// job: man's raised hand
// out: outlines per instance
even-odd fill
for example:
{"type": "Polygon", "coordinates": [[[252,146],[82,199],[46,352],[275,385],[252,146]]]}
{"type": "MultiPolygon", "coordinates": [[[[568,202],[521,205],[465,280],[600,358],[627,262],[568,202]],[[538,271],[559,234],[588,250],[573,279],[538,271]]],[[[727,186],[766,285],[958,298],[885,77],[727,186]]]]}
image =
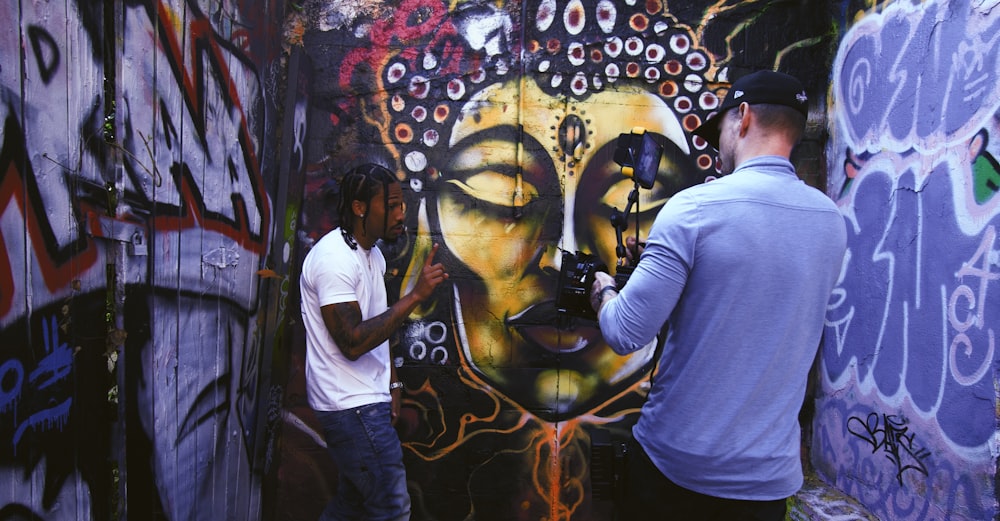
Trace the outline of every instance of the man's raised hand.
{"type": "Polygon", "coordinates": [[[421,301],[425,300],[430,297],[436,287],[442,282],[448,278],[448,274],[445,270],[444,266],[440,263],[433,264],[433,259],[440,245],[435,242],[425,261],[413,291],[421,301]]]}

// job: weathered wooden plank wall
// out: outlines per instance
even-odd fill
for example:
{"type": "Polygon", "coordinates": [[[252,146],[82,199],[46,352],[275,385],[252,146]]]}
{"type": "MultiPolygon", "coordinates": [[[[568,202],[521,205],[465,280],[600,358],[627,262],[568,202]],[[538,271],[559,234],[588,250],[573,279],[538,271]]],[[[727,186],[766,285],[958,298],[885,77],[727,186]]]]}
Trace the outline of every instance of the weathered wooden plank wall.
{"type": "Polygon", "coordinates": [[[268,426],[266,418],[271,347],[282,318],[265,303],[287,277],[287,261],[272,269],[273,195],[288,182],[278,170],[278,130],[284,82],[280,2],[149,1],[126,2],[7,2],[0,10],[11,27],[0,39],[0,117],[4,122],[0,153],[0,383],[0,513],[44,519],[253,519],[260,515],[268,426]]]}

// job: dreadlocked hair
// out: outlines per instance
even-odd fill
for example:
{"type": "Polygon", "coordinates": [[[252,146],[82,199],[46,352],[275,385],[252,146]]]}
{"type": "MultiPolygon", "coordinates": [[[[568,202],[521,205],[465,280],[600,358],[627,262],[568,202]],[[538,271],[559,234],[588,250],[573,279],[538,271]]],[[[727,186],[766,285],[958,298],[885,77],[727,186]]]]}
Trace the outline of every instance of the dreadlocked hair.
{"type": "MultiPolygon", "coordinates": [[[[353,234],[351,227],[353,216],[352,201],[360,201],[370,205],[371,201],[381,190],[384,201],[384,207],[388,208],[388,186],[397,181],[392,172],[383,166],[369,163],[355,167],[344,175],[339,184],[339,198],[337,204],[337,214],[339,219],[341,231],[345,241],[351,249],[357,250],[358,243],[353,234]]],[[[369,212],[366,212],[362,218],[362,224],[366,224],[369,212]]]]}

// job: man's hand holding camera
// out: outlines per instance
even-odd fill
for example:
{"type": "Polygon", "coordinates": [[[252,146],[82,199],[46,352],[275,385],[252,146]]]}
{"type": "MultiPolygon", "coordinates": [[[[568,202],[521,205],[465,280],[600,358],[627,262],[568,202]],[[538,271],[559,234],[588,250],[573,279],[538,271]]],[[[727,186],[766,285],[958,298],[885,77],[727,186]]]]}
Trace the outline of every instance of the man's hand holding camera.
{"type": "Polygon", "coordinates": [[[645,247],[645,242],[637,242],[637,240],[634,236],[630,236],[625,239],[626,250],[625,250],[627,263],[631,266],[636,266],[645,247]]]}
{"type": "MultiPolygon", "coordinates": [[[[606,272],[599,271],[594,274],[594,283],[590,288],[590,304],[594,309],[595,313],[601,310],[601,306],[610,299],[614,298],[618,293],[619,288],[624,285],[606,272]]],[[[625,259],[628,266],[634,268],[639,262],[639,258],[646,247],[646,243],[637,242],[635,237],[629,237],[625,239],[625,259]]]]}
{"type": "MultiPolygon", "coordinates": [[[[621,285],[616,279],[606,272],[599,271],[594,274],[595,278],[590,291],[590,302],[595,312],[599,312],[600,308],[607,300],[612,298],[618,294],[618,290],[621,285]]],[[[629,237],[625,240],[626,248],[626,260],[628,266],[632,267],[636,266],[646,243],[637,242],[636,237],[629,237]]]]}
{"type": "Polygon", "coordinates": [[[614,278],[609,274],[602,271],[594,273],[595,279],[591,288],[590,298],[590,302],[595,312],[599,312],[600,308],[606,300],[612,298],[618,294],[617,287],[614,278]]]}

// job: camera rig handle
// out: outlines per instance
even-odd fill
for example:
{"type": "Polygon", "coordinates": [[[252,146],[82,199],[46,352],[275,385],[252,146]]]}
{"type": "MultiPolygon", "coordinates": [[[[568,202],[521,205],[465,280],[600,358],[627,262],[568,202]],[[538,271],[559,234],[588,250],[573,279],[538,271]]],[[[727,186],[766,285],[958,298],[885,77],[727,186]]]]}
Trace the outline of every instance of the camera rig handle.
{"type": "Polygon", "coordinates": [[[628,217],[635,206],[636,241],[638,245],[639,239],[639,215],[638,200],[640,183],[635,181],[633,190],[629,193],[627,206],[623,212],[613,207],[610,218],[612,226],[615,230],[617,243],[616,250],[616,255],[618,259],[616,267],[616,272],[614,276],[618,290],[623,287],[634,269],[634,267],[627,264],[627,252],[626,247],[623,242],[623,234],[628,225],[628,217]]]}
{"type": "Polygon", "coordinates": [[[639,210],[637,205],[639,192],[639,184],[635,182],[635,185],[628,197],[628,202],[624,211],[620,211],[616,208],[612,209],[610,219],[612,226],[615,230],[617,239],[616,254],[619,260],[619,265],[624,265],[626,256],[626,248],[623,242],[623,234],[628,225],[628,215],[634,206],[636,213],[636,233],[637,243],[639,238],[638,221],[638,214],[639,210]]]}
{"type": "Polygon", "coordinates": [[[638,206],[639,188],[652,189],[663,152],[663,147],[642,127],[633,127],[629,133],[623,133],[619,135],[613,161],[620,165],[623,176],[632,178],[634,186],[628,197],[628,203],[624,211],[613,209],[610,218],[617,237],[616,255],[618,259],[615,279],[620,289],[635,267],[627,264],[627,251],[623,241],[623,234],[628,225],[628,217],[634,206],[635,212],[636,244],[639,244],[639,211],[638,206]]]}

